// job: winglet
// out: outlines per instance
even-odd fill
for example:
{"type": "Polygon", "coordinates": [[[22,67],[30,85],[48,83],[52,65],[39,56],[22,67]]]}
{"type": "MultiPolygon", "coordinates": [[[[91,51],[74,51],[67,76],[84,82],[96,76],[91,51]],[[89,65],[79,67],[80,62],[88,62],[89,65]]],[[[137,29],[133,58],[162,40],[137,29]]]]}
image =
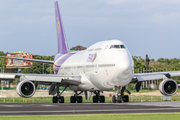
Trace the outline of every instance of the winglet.
{"type": "Polygon", "coordinates": [[[56,21],[57,33],[58,47],[58,53],[60,53],[65,54],[69,52],[67,44],[64,33],[61,19],[59,9],[58,3],[56,0],[55,5],[55,11],[56,21]]]}

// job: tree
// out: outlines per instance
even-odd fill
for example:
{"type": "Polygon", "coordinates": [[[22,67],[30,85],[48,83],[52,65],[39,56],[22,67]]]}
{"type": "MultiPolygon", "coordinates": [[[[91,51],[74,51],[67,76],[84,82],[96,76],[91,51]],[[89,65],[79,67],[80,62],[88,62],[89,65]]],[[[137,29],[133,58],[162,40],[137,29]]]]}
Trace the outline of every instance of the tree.
{"type": "Polygon", "coordinates": [[[87,48],[79,45],[75,47],[73,47],[69,50],[78,50],[76,51],[86,50],[87,48]]]}

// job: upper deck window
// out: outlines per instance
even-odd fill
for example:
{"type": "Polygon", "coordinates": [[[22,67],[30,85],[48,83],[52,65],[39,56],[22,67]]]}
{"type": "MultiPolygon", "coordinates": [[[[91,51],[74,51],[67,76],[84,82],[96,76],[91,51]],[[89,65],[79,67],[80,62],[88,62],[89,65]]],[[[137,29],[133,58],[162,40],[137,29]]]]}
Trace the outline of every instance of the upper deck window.
{"type": "Polygon", "coordinates": [[[115,48],[116,49],[125,48],[125,46],[123,45],[111,45],[110,49],[115,48]]]}
{"type": "Polygon", "coordinates": [[[88,51],[93,51],[93,49],[88,49],[88,51]]]}
{"type": "Polygon", "coordinates": [[[95,51],[101,50],[101,48],[96,48],[95,51]]]}

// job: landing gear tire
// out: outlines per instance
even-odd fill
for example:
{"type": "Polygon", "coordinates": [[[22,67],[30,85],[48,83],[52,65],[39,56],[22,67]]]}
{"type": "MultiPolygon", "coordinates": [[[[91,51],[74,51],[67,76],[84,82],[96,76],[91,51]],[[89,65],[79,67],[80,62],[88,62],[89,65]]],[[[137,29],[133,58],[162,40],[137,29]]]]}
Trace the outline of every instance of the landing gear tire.
{"type": "Polygon", "coordinates": [[[77,102],[76,101],[76,97],[75,96],[71,96],[70,98],[70,102],[73,103],[77,102]]]}
{"type": "Polygon", "coordinates": [[[123,98],[124,103],[125,102],[129,102],[129,96],[128,95],[124,95],[123,98]]]}
{"type": "Polygon", "coordinates": [[[64,97],[62,96],[60,96],[59,101],[58,99],[59,103],[64,103],[64,97]]]}
{"type": "Polygon", "coordinates": [[[57,97],[55,96],[54,96],[52,101],[54,102],[52,103],[57,103],[58,101],[57,97]]]}
{"type": "Polygon", "coordinates": [[[123,87],[119,86],[115,86],[115,95],[113,95],[112,100],[113,103],[118,102],[118,103],[122,103],[122,101],[125,102],[129,102],[129,96],[128,95],[124,95],[124,91],[125,91],[129,94],[131,94],[126,88],[126,86],[123,87]]]}
{"type": "Polygon", "coordinates": [[[71,96],[70,99],[71,104],[72,103],[76,103],[77,100],[77,103],[82,103],[82,96],[76,96],[78,97],[74,96],[71,96]]]}
{"type": "Polygon", "coordinates": [[[112,102],[115,103],[116,103],[116,98],[114,94],[112,97],[112,102]]]}
{"type": "Polygon", "coordinates": [[[80,103],[82,103],[83,99],[82,96],[77,96],[79,95],[84,92],[82,91],[81,90],[78,94],[78,91],[73,91],[75,92],[74,96],[71,96],[70,98],[70,102],[73,103],[77,103],[75,102],[80,103]]]}
{"type": "Polygon", "coordinates": [[[82,103],[82,96],[77,96],[77,101],[76,99],[77,103],[82,103]]]}
{"type": "Polygon", "coordinates": [[[99,99],[100,103],[104,103],[105,101],[105,97],[104,96],[100,96],[100,101],[99,99]]]}
{"type": "Polygon", "coordinates": [[[120,103],[122,103],[122,97],[120,96],[117,97],[117,102],[120,103]]]}
{"type": "MultiPolygon", "coordinates": [[[[100,103],[104,103],[105,101],[105,97],[104,96],[100,96],[100,91],[94,91],[95,96],[93,96],[93,103],[98,103],[98,100],[100,103]]],[[[103,91],[102,92],[103,94],[103,91]]]]}
{"type": "Polygon", "coordinates": [[[98,103],[98,97],[94,96],[93,97],[93,103],[98,103]]]}
{"type": "MultiPolygon", "coordinates": [[[[66,89],[68,86],[65,87],[61,93],[58,88],[61,86],[58,84],[56,85],[52,85],[50,86],[54,88],[52,90],[55,89],[56,91],[55,87],[57,87],[57,91],[55,92],[57,92],[57,96],[54,96],[52,100],[53,103],[59,103],[57,102],[62,103],[64,103],[64,97],[60,95],[66,90],[66,89]]],[[[51,92],[52,92],[53,91],[51,91],[51,92]]]]}

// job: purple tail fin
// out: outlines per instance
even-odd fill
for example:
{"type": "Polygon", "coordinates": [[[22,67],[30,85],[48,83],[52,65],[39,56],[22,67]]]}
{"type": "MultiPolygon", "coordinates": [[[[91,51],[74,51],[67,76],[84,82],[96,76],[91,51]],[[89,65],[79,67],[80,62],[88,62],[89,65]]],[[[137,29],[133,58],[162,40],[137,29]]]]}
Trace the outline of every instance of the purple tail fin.
{"type": "Polygon", "coordinates": [[[60,53],[64,54],[68,53],[69,49],[68,51],[68,48],[65,37],[63,30],[62,21],[61,21],[59,9],[58,3],[56,0],[55,5],[55,9],[56,21],[57,33],[58,47],[58,53],[60,53]]]}

